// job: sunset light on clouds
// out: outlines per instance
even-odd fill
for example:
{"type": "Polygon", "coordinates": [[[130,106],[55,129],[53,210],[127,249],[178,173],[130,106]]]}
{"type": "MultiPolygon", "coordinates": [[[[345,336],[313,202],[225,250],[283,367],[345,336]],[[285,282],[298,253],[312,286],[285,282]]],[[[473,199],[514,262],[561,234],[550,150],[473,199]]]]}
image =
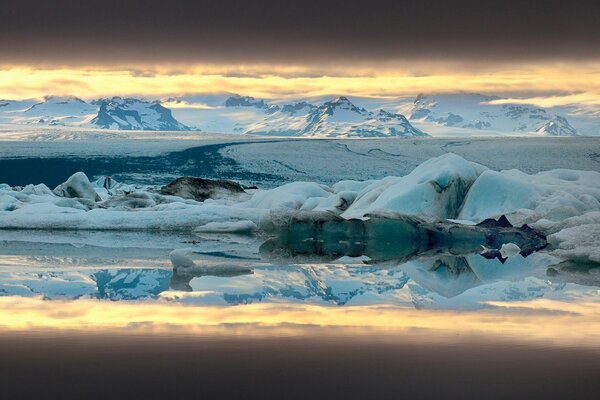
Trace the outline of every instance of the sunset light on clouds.
{"type": "Polygon", "coordinates": [[[600,105],[600,64],[590,63],[559,63],[547,65],[494,65],[475,66],[435,63],[425,63],[421,65],[359,67],[355,69],[339,67],[268,66],[252,65],[231,67],[226,65],[157,67],[153,66],[140,66],[132,68],[72,67],[37,68],[30,66],[5,66],[0,69],[0,98],[9,99],[35,98],[50,94],[57,95],[72,95],[88,99],[115,95],[126,96],[141,96],[153,99],[186,94],[241,93],[261,98],[279,99],[343,94],[370,97],[414,96],[420,92],[439,93],[462,91],[469,92],[502,94],[518,103],[551,106],[571,104],[586,106],[600,105]]]}

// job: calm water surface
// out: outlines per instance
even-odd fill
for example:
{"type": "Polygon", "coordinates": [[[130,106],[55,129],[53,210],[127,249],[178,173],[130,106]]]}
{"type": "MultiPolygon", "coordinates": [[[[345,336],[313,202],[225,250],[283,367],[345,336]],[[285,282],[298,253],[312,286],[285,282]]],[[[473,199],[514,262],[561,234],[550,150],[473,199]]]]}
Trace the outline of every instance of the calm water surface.
{"type": "Polygon", "coordinates": [[[146,233],[0,231],[0,398],[185,398],[343,398],[440,398],[591,398],[598,388],[597,379],[600,368],[600,269],[592,266],[565,264],[544,252],[501,259],[487,259],[478,254],[429,253],[378,262],[366,256],[331,259],[319,254],[288,258],[270,252],[260,237],[146,233]],[[174,268],[168,256],[172,249],[190,247],[196,268],[174,268]]]}

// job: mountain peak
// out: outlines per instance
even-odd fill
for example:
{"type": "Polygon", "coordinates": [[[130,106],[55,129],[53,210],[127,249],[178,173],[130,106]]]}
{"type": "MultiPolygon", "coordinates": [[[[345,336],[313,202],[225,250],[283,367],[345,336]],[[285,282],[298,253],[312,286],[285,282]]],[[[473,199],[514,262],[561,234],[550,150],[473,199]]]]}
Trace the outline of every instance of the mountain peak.
{"type": "Polygon", "coordinates": [[[268,107],[262,99],[258,100],[251,96],[243,96],[236,94],[228,98],[225,102],[225,107],[247,107],[266,108],[268,107]]]}
{"type": "Polygon", "coordinates": [[[344,106],[355,107],[355,106],[347,97],[343,96],[340,96],[335,99],[331,101],[326,103],[327,104],[328,103],[337,106],[344,106]]]}
{"type": "Polygon", "coordinates": [[[556,115],[537,129],[536,132],[551,136],[578,136],[579,134],[576,129],[572,127],[569,123],[566,118],[556,115]]]}
{"type": "Polygon", "coordinates": [[[334,115],[336,110],[341,110],[362,115],[366,115],[367,111],[363,108],[359,108],[352,103],[346,96],[341,96],[333,100],[323,103],[316,111],[325,114],[330,115],[334,115]]]}
{"type": "Polygon", "coordinates": [[[347,97],[343,96],[339,96],[338,98],[333,101],[336,103],[351,103],[349,99],[347,97]]]}
{"type": "Polygon", "coordinates": [[[172,111],[166,108],[156,101],[151,102],[133,98],[128,98],[114,97],[110,99],[102,99],[97,102],[99,106],[98,114],[91,120],[91,124],[97,127],[108,129],[133,130],[170,130],[174,131],[189,130],[190,128],[176,120],[172,115],[172,111]]]}

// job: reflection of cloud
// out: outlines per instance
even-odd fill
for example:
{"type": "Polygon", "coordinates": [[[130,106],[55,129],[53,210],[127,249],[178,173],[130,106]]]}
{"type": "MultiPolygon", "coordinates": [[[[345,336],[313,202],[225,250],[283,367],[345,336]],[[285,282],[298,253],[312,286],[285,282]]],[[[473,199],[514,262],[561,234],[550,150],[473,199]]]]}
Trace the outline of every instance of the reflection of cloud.
{"type": "Polygon", "coordinates": [[[600,303],[595,299],[572,303],[545,299],[519,302],[491,302],[493,308],[480,311],[447,311],[417,310],[385,305],[340,307],[294,304],[253,304],[234,307],[220,306],[196,306],[165,302],[112,302],[89,299],[69,301],[49,301],[38,298],[2,297],[0,301],[0,327],[7,331],[30,330],[80,330],[85,332],[106,331],[142,333],[203,334],[217,334],[274,336],[289,335],[319,335],[332,330],[356,335],[389,334],[399,340],[413,332],[418,332],[418,339],[426,341],[440,334],[447,338],[463,335],[479,335],[536,342],[543,341],[565,345],[600,347],[600,303]]]}

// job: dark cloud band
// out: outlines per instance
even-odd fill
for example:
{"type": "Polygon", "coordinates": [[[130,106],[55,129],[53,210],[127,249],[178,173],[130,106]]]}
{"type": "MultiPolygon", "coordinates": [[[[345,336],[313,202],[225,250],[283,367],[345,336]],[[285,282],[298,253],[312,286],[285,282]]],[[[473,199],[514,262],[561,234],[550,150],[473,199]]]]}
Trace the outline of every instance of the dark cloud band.
{"type": "Polygon", "coordinates": [[[303,63],[366,60],[378,61],[420,59],[492,61],[503,59],[600,59],[600,1],[565,2],[508,0],[504,1],[440,0],[399,1],[361,0],[327,1],[303,0],[290,2],[279,0],[230,0],[185,2],[174,0],[117,1],[107,0],[100,2],[30,0],[26,2],[13,1],[3,5],[0,15],[0,51],[3,63],[37,62],[58,63],[195,62],[260,62],[303,63]]]}

